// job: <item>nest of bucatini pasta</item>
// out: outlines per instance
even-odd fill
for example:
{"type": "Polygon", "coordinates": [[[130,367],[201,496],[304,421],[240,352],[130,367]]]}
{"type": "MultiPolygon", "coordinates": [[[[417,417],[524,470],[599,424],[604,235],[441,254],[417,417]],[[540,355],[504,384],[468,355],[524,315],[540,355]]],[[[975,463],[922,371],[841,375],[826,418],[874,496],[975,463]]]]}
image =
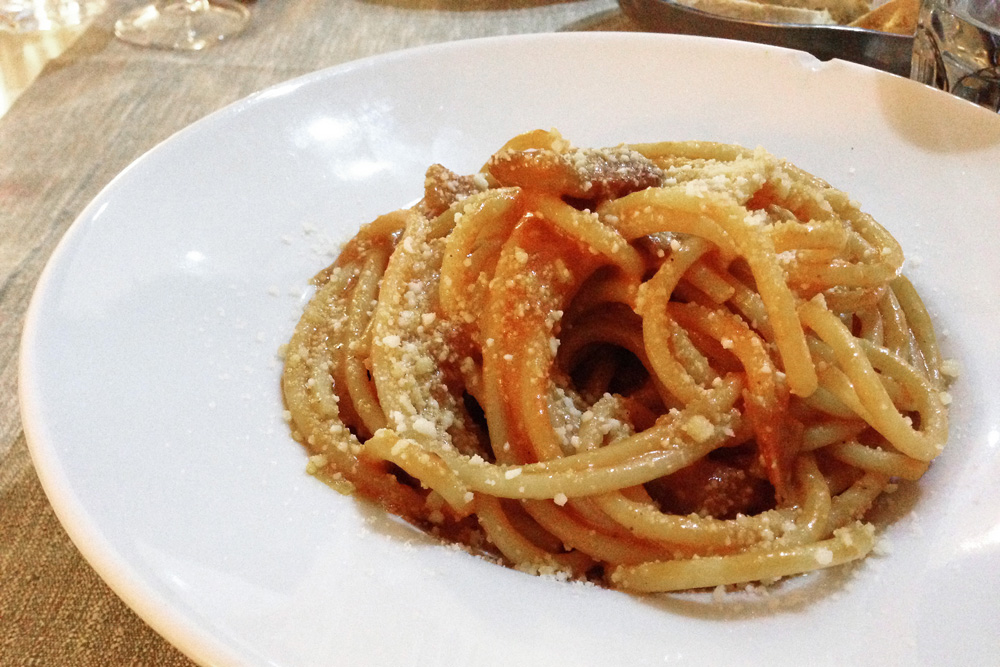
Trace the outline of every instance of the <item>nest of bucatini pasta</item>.
{"type": "Polygon", "coordinates": [[[947,437],[946,378],[929,318],[912,284],[900,273],[903,258],[898,242],[845,194],[766,151],[706,142],[656,143],[601,149],[575,149],[556,132],[534,131],[512,139],[473,176],[459,176],[436,164],[427,171],[424,199],[412,208],[389,213],[362,227],[335,262],[313,279],[317,289],[285,351],[283,389],[293,434],[310,450],[309,470],[333,485],[374,501],[430,532],[532,573],[554,573],[631,591],[669,591],[773,579],[862,558],[874,547],[873,527],[860,522],[877,497],[898,479],[917,480],[941,451],[947,437]]]}

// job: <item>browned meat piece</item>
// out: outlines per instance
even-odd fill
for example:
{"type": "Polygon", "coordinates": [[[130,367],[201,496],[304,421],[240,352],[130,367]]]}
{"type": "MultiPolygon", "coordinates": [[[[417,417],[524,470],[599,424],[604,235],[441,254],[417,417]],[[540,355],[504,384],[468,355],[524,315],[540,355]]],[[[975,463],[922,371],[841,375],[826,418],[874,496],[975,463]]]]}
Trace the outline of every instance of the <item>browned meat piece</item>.
{"type": "Polygon", "coordinates": [[[753,514],[773,504],[773,489],[766,481],[752,475],[745,469],[717,461],[704,459],[675,473],[646,485],[649,492],[665,511],[681,514],[695,513],[722,519],[732,518],[739,514],[753,514]]]}
{"type": "Polygon", "coordinates": [[[522,151],[502,151],[493,156],[487,166],[490,173],[502,185],[554,191],[564,197],[587,201],[597,201],[620,197],[633,192],[661,184],[663,176],[662,170],[638,152],[623,146],[603,149],[573,149],[563,152],[546,149],[533,149],[522,151]]]}
{"type": "Polygon", "coordinates": [[[474,176],[461,176],[451,171],[439,164],[434,164],[428,168],[425,177],[425,195],[422,203],[425,213],[430,217],[435,217],[449,208],[452,204],[476,192],[480,189],[476,184],[474,176]]]}

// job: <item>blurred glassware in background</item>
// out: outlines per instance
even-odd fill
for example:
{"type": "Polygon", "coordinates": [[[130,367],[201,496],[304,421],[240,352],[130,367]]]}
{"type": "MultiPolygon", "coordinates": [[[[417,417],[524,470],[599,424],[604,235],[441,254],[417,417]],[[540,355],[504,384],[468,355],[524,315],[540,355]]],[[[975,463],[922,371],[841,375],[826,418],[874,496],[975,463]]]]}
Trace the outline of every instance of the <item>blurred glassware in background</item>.
{"type": "Polygon", "coordinates": [[[247,8],[234,0],[159,0],[131,12],[116,22],[115,33],[120,39],[137,45],[182,50],[200,50],[216,44],[241,32],[249,21],[250,14],[247,8]]]}
{"type": "Polygon", "coordinates": [[[16,32],[0,29],[0,116],[4,115],[16,100],[30,85],[48,63],[58,57],[71,46],[85,31],[89,24],[88,20],[82,24],[54,29],[37,30],[30,32],[16,32]]]}
{"type": "Polygon", "coordinates": [[[911,78],[941,89],[994,111],[1000,111],[1000,0],[922,0],[913,51],[911,78]]]}
{"type": "Polygon", "coordinates": [[[80,25],[92,18],[105,9],[107,0],[0,0],[0,30],[18,33],[28,33],[53,30],[80,25]]]}

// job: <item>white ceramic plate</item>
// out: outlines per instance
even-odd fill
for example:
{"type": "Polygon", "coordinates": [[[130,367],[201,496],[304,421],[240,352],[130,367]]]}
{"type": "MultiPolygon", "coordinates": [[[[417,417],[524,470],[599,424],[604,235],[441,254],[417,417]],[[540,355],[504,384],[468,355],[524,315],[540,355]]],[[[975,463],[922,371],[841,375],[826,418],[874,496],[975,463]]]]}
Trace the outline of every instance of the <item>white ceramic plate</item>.
{"type": "Polygon", "coordinates": [[[118,594],[158,631],[199,662],[242,665],[419,664],[455,665],[732,663],[779,664],[982,664],[999,656],[1000,454],[998,316],[1000,118],[909,81],[855,66],[758,45],[659,35],[562,34],[459,42],[365,60],[288,82],[218,112],[163,143],[116,178],[71,227],[42,276],[25,325],[20,385],[24,426],[39,475],[59,517],[82,553],[118,594]],[[945,353],[960,359],[966,369],[955,389],[951,442],[915,493],[902,493],[887,511],[900,517],[887,531],[884,552],[853,568],[801,577],[769,595],[639,597],[521,575],[439,545],[305,475],[305,454],[290,438],[281,419],[277,348],[290,334],[306,298],[306,281],[360,223],[419,198],[425,166],[438,161],[460,171],[473,171],[508,138],[524,130],[553,125],[578,145],[693,138],[761,145],[847,190],[899,238],[910,258],[908,269],[944,333],[945,353]]]}

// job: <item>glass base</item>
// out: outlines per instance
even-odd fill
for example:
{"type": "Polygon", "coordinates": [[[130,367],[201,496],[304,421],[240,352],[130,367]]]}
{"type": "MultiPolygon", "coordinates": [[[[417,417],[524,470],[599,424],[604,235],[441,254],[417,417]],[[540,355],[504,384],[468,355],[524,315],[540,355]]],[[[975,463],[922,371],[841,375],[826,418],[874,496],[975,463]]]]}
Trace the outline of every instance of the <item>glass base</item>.
{"type": "Polygon", "coordinates": [[[128,14],[116,22],[115,33],[118,38],[136,45],[179,50],[200,50],[214,45],[241,32],[249,21],[250,14],[247,8],[232,0],[166,0],[145,6],[128,14]]]}

